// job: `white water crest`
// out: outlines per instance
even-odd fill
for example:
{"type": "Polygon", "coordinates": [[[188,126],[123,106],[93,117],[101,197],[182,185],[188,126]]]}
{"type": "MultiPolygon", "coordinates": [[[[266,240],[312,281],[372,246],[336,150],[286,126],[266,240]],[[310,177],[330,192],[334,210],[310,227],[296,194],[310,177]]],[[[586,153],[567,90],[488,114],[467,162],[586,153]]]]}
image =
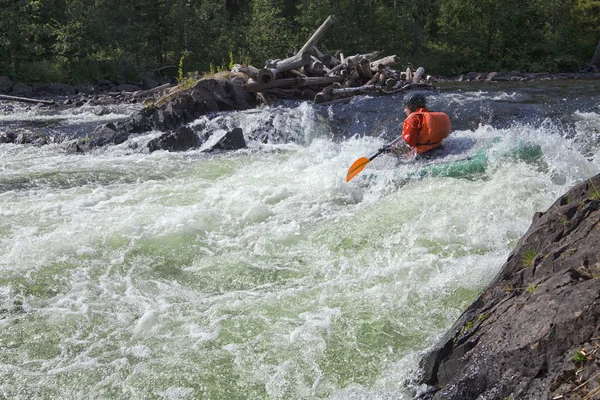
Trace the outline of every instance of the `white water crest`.
{"type": "MultiPolygon", "coordinates": [[[[418,375],[418,359],[452,324],[496,274],[537,211],[543,211],[572,186],[600,172],[599,111],[573,111],[574,125],[569,130],[554,120],[518,121],[498,127],[488,124],[454,131],[447,146],[458,151],[449,160],[475,153],[483,143],[493,143],[485,173],[467,178],[415,177],[421,164],[400,164],[390,155],[378,157],[350,182],[345,182],[346,171],[355,159],[373,153],[387,141],[382,137],[353,135],[349,138],[335,137],[337,108],[303,104],[205,116],[190,125],[217,131],[238,127],[261,139],[249,142],[248,149],[225,153],[144,151],[144,141],[159,134],[154,132],[118,146],[107,147],[86,155],[65,155],[58,144],[40,147],[6,144],[0,146],[0,394],[10,399],[150,399],[309,399],[411,399],[414,393],[409,382],[418,375]],[[520,140],[540,146],[543,156],[532,162],[505,156],[520,140]]],[[[479,91],[471,95],[441,94],[435,105],[481,100],[479,91]]],[[[492,101],[519,98],[513,91],[485,96],[492,101]]],[[[353,118],[363,118],[357,106],[353,118]]]]}

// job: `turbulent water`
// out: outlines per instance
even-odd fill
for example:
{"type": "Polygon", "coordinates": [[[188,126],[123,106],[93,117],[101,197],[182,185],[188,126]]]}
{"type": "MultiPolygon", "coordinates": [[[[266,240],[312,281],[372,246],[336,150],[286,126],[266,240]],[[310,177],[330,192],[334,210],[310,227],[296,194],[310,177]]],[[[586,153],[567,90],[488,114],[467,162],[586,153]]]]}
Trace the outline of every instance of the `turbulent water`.
{"type": "MultiPolygon", "coordinates": [[[[147,153],[144,143],[160,134],[155,132],[85,155],[66,155],[59,144],[40,147],[0,144],[0,398],[13,399],[411,399],[415,388],[410,383],[418,374],[418,358],[442,335],[498,271],[537,211],[543,211],[571,186],[600,172],[600,81],[555,81],[518,84],[448,85],[428,97],[430,108],[448,112],[455,128],[446,144],[448,160],[471,155],[486,143],[492,143],[486,172],[464,178],[414,177],[422,162],[404,164],[387,155],[375,159],[357,178],[346,184],[346,171],[355,159],[368,155],[396,136],[402,119],[400,97],[361,98],[346,104],[322,105],[291,103],[269,108],[207,116],[190,124],[197,130],[222,130],[240,126],[250,139],[247,149],[226,153],[147,153]],[[543,157],[529,162],[505,155],[521,141],[541,146],[543,157]]],[[[56,109],[4,104],[0,118],[0,132],[27,126],[43,129],[59,138],[83,136],[97,124],[127,116],[136,106],[56,109]]]]}

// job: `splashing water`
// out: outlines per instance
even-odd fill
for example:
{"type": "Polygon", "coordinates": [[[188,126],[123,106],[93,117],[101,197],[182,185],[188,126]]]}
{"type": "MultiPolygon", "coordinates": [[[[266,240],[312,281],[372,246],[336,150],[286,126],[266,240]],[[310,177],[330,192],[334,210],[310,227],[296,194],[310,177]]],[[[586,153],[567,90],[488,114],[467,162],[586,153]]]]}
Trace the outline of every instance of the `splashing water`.
{"type": "MultiPolygon", "coordinates": [[[[510,86],[484,91],[478,88],[449,89],[429,98],[432,109],[448,111],[456,128],[447,147],[457,150],[451,160],[476,151],[480,143],[495,139],[485,174],[464,179],[438,177],[412,178],[419,164],[399,164],[390,155],[376,159],[350,184],[344,180],[348,166],[357,158],[371,153],[395,136],[400,117],[397,98],[362,98],[345,105],[288,104],[278,107],[204,117],[191,124],[196,129],[227,130],[240,125],[249,139],[248,149],[223,154],[146,152],[127,143],[84,155],[65,155],[58,146],[32,147],[0,144],[0,394],[11,399],[69,398],[268,399],[396,399],[413,397],[405,382],[417,376],[419,355],[435,342],[493,277],[530,224],[533,213],[544,209],[574,184],[600,172],[600,109],[596,108],[600,87],[597,83],[585,99],[567,87],[557,88],[563,97],[582,99],[559,115],[537,111],[561,103],[552,87],[547,98],[535,83],[515,89],[510,86]],[[503,156],[518,141],[534,143],[542,148],[543,158],[531,163],[503,156]]],[[[77,123],[61,114],[53,130],[77,123]]],[[[134,140],[141,143],[159,134],[155,132],[134,140]]]]}

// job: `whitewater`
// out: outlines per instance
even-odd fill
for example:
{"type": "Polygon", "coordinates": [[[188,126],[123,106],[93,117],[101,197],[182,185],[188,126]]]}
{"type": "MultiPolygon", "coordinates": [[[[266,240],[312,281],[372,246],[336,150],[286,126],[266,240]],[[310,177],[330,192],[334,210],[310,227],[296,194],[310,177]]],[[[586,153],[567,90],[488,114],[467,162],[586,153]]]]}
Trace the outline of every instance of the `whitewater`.
{"type": "MultiPolygon", "coordinates": [[[[357,98],[348,103],[323,105],[291,102],[269,107],[203,116],[189,125],[196,130],[224,131],[240,126],[248,139],[248,148],[231,152],[148,152],[144,144],[161,134],[154,131],[87,154],[66,154],[59,143],[39,147],[0,143],[0,397],[16,399],[411,399],[415,394],[420,359],[494,277],[538,211],[544,211],[573,185],[600,173],[600,81],[551,81],[501,84],[449,84],[426,96],[432,110],[448,112],[454,128],[447,144],[451,161],[476,152],[485,143],[493,143],[485,173],[461,178],[415,176],[420,164],[400,163],[391,154],[377,158],[352,182],[345,182],[346,170],[357,158],[368,155],[396,137],[403,118],[400,96],[357,98]],[[505,156],[513,145],[522,141],[540,146],[543,157],[531,162],[505,156]]],[[[29,126],[48,131],[58,138],[84,136],[101,123],[125,118],[140,105],[124,105],[53,109],[4,103],[0,110],[0,132],[29,126]]]]}

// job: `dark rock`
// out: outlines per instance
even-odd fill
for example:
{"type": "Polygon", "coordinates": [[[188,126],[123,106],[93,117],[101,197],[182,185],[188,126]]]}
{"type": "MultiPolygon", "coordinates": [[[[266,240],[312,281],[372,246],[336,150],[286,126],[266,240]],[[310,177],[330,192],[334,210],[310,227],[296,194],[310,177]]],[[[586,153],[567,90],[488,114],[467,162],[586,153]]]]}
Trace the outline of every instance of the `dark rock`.
{"type": "Polygon", "coordinates": [[[0,143],[14,143],[17,135],[13,132],[9,132],[11,131],[7,132],[0,132],[0,143]]]}
{"type": "Polygon", "coordinates": [[[65,84],[55,83],[49,83],[51,84],[46,84],[38,86],[33,90],[37,93],[47,93],[55,95],[62,95],[60,96],[68,95],[72,95],[76,94],[77,90],[73,86],[65,84]]]}
{"type": "Polygon", "coordinates": [[[0,132],[0,143],[28,144],[39,146],[45,145],[52,142],[54,140],[46,134],[41,132],[32,131],[28,129],[17,128],[17,130],[8,132],[0,132]]]}
{"type": "Polygon", "coordinates": [[[142,88],[143,90],[147,90],[152,89],[158,86],[158,84],[154,79],[150,78],[145,78],[142,82],[142,88]]]}
{"type": "Polygon", "coordinates": [[[419,398],[446,399],[543,399],[556,397],[566,388],[563,384],[575,368],[582,372],[578,378],[581,382],[591,379],[598,369],[598,363],[592,356],[583,358],[577,366],[574,356],[579,349],[586,346],[591,349],[587,354],[594,354],[600,347],[596,339],[600,336],[600,209],[600,174],[593,178],[576,186],[558,200],[544,213],[537,213],[529,230],[521,239],[501,270],[489,286],[464,313],[436,347],[423,358],[421,383],[429,386],[427,393],[422,393],[419,398]]]}
{"type": "Polygon", "coordinates": [[[236,150],[241,149],[247,147],[242,129],[238,127],[231,130],[222,135],[210,149],[206,149],[209,151],[214,150],[236,150]]]}
{"type": "Polygon", "coordinates": [[[11,93],[15,95],[28,95],[33,93],[33,91],[32,87],[26,84],[22,83],[17,83],[12,87],[12,91],[11,93]]]}
{"type": "Polygon", "coordinates": [[[13,86],[13,83],[10,78],[9,78],[5,76],[0,76],[0,93],[5,93],[3,94],[10,93],[10,92],[13,86]]]}
{"type": "Polygon", "coordinates": [[[119,129],[115,123],[107,123],[96,128],[89,137],[79,140],[78,143],[79,147],[83,150],[90,150],[93,148],[108,145],[113,145],[120,144],[126,141],[130,133],[123,129],[119,129]]]}
{"type": "Polygon", "coordinates": [[[184,126],[173,132],[168,132],[160,136],[159,138],[152,140],[148,143],[148,147],[151,152],[158,150],[177,151],[185,151],[199,147],[202,143],[199,137],[191,128],[184,126]]]}
{"type": "Polygon", "coordinates": [[[84,152],[79,145],[77,139],[73,141],[69,142],[64,146],[64,150],[69,154],[79,154],[84,153],[84,152]]]}

